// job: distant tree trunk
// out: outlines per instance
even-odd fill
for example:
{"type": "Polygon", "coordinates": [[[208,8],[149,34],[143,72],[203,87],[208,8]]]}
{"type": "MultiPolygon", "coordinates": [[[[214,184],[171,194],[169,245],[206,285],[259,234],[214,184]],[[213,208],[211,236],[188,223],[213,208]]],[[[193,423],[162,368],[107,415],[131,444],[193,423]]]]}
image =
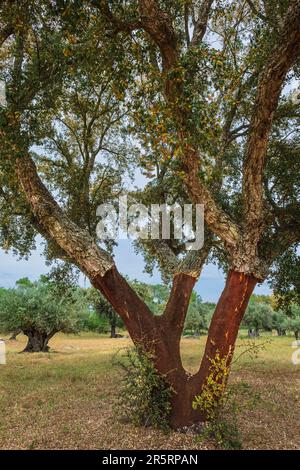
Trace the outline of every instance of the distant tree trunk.
{"type": "Polygon", "coordinates": [[[286,330],[280,329],[275,330],[277,331],[278,336],[286,336],[286,330]]]}
{"type": "Polygon", "coordinates": [[[18,329],[14,331],[9,339],[9,340],[13,341],[11,340],[16,340],[17,336],[23,331],[20,329],[18,329]]]}
{"type": "Polygon", "coordinates": [[[110,326],[111,327],[110,336],[112,338],[116,338],[116,326],[115,322],[112,322],[110,326]]]}
{"type": "Polygon", "coordinates": [[[48,341],[58,332],[55,330],[49,333],[43,332],[36,330],[32,329],[30,330],[24,330],[23,333],[28,337],[28,341],[26,346],[23,352],[48,352],[49,350],[48,341]]]}
{"type": "Polygon", "coordinates": [[[297,330],[294,332],[296,341],[300,340],[299,339],[299,331],[297,330]]]}
{"type": "Polygon", "coordinates": [[[256,330],[253,328],[249,328],[248,331],[248,337],[251,338],[255,338],[256,336],[256,330]]]}
{"type": "Polygon", "coordinates": [[[172,427],[176,429],[191,425],[206,418],[201,410],[193,410],[192,403],[196,395],[200,394],[203,386],[207,383],[210,372],[211,360],[215,359],[217,352],[221,358],[226,357],[226,367],[230,367],[239,328],[251,295],[257,282],[255,277],[233,271],[229,272],[225,288],[213,316],[209,330],[205,353],[198,373],[192,376],[185,370],[182,364],[180,350],[180,342],[190,298],[196,279],[191,276],[182,273],[175,276],[171,293],[164,314],[158,317],[148,316],[148,307],[137,298],[114,269],[108,275],[98,278],[94,285],[109,297],[113,294],[115,288],[117,295],[110,297],[116,311],[122,313],[127,328],[135,344],[154,353],[154,360],[157,371],[166,378],[174,390],[170,422],[172,427]],[[133,312],[138,312],[140,321],[133,323],[133,316],[127,315],[129,300],[136,304],[131,306],[133,312]]]}

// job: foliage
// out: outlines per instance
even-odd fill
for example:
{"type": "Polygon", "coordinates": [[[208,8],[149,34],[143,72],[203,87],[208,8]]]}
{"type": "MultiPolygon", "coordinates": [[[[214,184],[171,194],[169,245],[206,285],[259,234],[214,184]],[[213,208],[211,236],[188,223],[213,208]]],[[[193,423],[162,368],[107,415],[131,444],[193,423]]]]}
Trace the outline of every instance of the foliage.
{"type": "Polygon", "coordinates": [[[292,303],[300,303],[300,261],[299,250],[297,250],[297,244],[288,250],[274,263],[273,268],[272,277],[270,280],[270,284],[274,291],[277,301],[278,308],[288,309],[292,303]]]}
{"type": "Polygon", "coordinates": [[[172,389],[163,376],[159,374],[154,365],[154,358],[152,354],[143,351],[136,347],[131,349],[127,349],[125,356],[119,359],[118,363],[124,371],[123,386],[119,401],[119,406],[124,416],[131,419],[133,423],[137,425],[148,426],[165,430],[169,429],[169,417],[171,409],[171,403],[172,389]]]}
{"type": "Polygon", "coordinates": [[[242,325],[248,328],[249,331],[253,330],[255,336],[259,336],[259,330],[271,331],[273,326],[273,315],[274,311],[269,303],[265,302],[258,301],[258,299],[252,298],[250,301],[243,319],[242,325]]]}
{"type": "Polygon", "coordinates": [[[193,291],[191,298],[190,303],[187,314],[184,327],[184,334],[187,335],[189,334],[194,335],[200,335],[203,331],[207,331],[210,319],[212,312],[211,308],[205,303],[203,303],[201,297],[194,292],[193,291]]]}
{"type": "Polygon", "coordinates": [[[241,437],[238,425],[238,414],[240,410],[248,407],[252,409],[256,404],[259,398],[258,394],[253,392],[247,383],[242,382],[232,385],[227,385],[229,370],[227,365],[228,361],[228,357],[221,358],[218,352],[215,357],[211,362],[208,379],[204,386],[202,387],[201,394],[195,397],[193,404],[193,409],[200,409],[203,413],[207,420],[198,439],[202,439],[208,437],[213,438],[221,449],[242,449],[241,437]]]}
{"type": "Polygon", "coordinates": [[[113,308],[97,290],[92,288],[87,291],[87,296],[94,313],[91,314],[90,319],[95,325],[98,324],[97,328],[99,332],[106,332],[110,330],[111,334],[111,338],[115,336],[117,327],[122,328],[124,327],[124,324],[113,308]]]}
{"type": "Polygon", "coordinates": [[[48,334],[61,331],[67,333],[78,332],[82,326],[83,319],[86,313],[87,306],[79,292],[77,290],[58,295],[50,284],[40,281],[32,284],[28,279],[22,279],[17,282],[17,287],[12,289],[8,289],[0,296],[0,330],[8,332],[20,329],[25,333],[30,330],[36,330],[48,334]]]}

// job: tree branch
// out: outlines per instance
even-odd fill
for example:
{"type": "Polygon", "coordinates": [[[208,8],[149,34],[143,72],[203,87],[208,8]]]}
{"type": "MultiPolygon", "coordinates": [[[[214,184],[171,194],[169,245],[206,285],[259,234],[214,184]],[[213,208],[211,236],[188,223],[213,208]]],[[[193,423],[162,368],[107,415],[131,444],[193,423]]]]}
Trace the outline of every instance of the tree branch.
{"type": "Polygon", "coordinates": [[[246,1],[254,15],[258,17],[263,21],[266,22],[267,20],[267,18],[257,9],[252,1],[253,0],[246,0],[246,1]]]}
{"type": "Polygon", "coordinates": [[[129,33],[137,29],[141,28],[141,24],[139,21],[133,22],[127,22],[123,21],[118,18],[112,13],[106,0],[91,0],[91,4],[97,8],[115,28],[115,32],[124,32],[129,33]]]}
{"type": "Polygon", "coordinates": [[[170,70],[176,63],[178,59],[177,40],[175,32],[170,18],[168,14],[160,8],[158,2],[154,0],[138,0],[141,19],[142,28],[147,32],[157,45],[159,48],[161,53],[164,72],[170,70]]]}
{"type": "Polygon", "coordinates": [[[260,79],[252,115],[250,130],[244,164],[243,189],[243,195],[246,217],[246,231],[251,240],[258,240],[260,236],[263,224],[263,174],[265,162],[265,158],[271,129],[283,84],[287,73],[300,55],[300,0],[293,0],[288,10],[285,19],[283,29],[278,41],[271,54],[267,65],[263,71],[260,79]]]}
{"type": "Polygon", "coordinates": [[[198,18],[194,27],[193,37],[192,38],[191,45],[192,47],[197,45],[200,44],[204,37],[206,32],[210,13],[213,2],[213,0],[204,0],[201,4],[199,9],[198,18]]]}

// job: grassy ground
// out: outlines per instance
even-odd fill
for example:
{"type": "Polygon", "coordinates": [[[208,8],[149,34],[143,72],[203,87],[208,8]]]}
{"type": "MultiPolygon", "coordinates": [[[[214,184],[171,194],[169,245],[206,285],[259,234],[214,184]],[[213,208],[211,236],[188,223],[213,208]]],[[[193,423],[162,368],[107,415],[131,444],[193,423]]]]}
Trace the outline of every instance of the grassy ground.
{"type": "MultiPolygon", "coordinates": [[[[112,362],[112,356],[120,349],[130,345],[130,339],[108,339],[99,335],[83,334],[79,336],[57,335],[51,342],[52,352],[45,354],[17,354],[24,347],[25,338],[20,336],[17,341],[7,342],[7,366],[0,366],[0,449],[172,449],[215,448],[212,442],[197,442],[195,437],[174,432],[167,434],[147,428],[142,430],[122,421],[115,406],[115,400],[120,390],[120,371],[112,362]]],[[[254,411],[244,407],[238,417],[244,448],[255,449],[300,449],[300,367],[291,364],[292,338],[274,336],[255,360],[245,354],[234,364],[230,381],[234,383],[245,382],[261,395],[254,411]]],[[[184,364],[191,372],[196,370],[205,342],[205,337],[198,339],[182,339],[182,351],[184,364]]],[[[236,358],[247,348],[248,340],[240,338],[236,352],[236,358]]],[[[267,338],[262,337],[257,343],[263,343],[267,338]]]]}

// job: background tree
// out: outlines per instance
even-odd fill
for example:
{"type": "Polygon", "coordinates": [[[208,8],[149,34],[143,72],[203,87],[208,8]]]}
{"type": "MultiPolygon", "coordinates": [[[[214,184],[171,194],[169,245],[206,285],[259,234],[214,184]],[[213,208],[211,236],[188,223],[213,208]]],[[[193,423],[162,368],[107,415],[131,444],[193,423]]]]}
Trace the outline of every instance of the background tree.
{"type": "Polygon", "coordinates": [[[288,321],[287,317],[282,310],[278,310],[274,312],[273,317],[273,327],[276,331],[279,337],[280,336],[284,336],[286,335],[287,319],[288,321]]]}
{"type": "Polygon", "coordinates": [[[273,326],[273,318],[274,312],[272,308],[268,303],[264,302],[259,302],[258,299],[251,299],[248,306],[242,323],[248,330],[248,337],[258,337],[260,333],[260,330],[267,331],[271,331],[273,326]]]}
{"type": "Polygon", "coordinates": [[[184,327],[184,334],[200,335],[203,331],[207,331],[208,329],[210,318],[210,311],[207,305],[203,303],[201,297],[194,292],[193,291],[191,298],[190,303],[187,314],[184,327]]]}
{"type": "Polygon", "coordinates": [[[124,328],[124,324],[113,308],[98,291],[94,289],[90,289],[89,292],[88,297],[95,313],[96,313],[99,318],[104,320],[108,324],[110,331],[110,337],[114,338],[118,337],[116,332],[117,327],[124,328]]]}
{"type": "Polygon", "coordinates": [[[298,342],[300,330],[300,309],[299,305],[295,304],[292,304],[290,309],[288,313],[289,313],[288,317],[285,320],[284,326],[288,332],[289,331],[294,332],[295,338],[298,342]]]}
{"type": "Polygon", "coordinates": [[[75,333],[80,330],[84,316],[87,307],[82,298],[76,291],[64,293],[66,295],[58,295],[56,291],[51,288],[51,285],[41,282],[32,284],[27,280],[25,284],[23,279],[16,288],[6,290],[0,300],[0,330],[6,332],[11,332],[20,329],[28,338],[28,342],[23,352],[45,352],[49,351],[48,342],[57,332],[71,333],[75,333]]]}

